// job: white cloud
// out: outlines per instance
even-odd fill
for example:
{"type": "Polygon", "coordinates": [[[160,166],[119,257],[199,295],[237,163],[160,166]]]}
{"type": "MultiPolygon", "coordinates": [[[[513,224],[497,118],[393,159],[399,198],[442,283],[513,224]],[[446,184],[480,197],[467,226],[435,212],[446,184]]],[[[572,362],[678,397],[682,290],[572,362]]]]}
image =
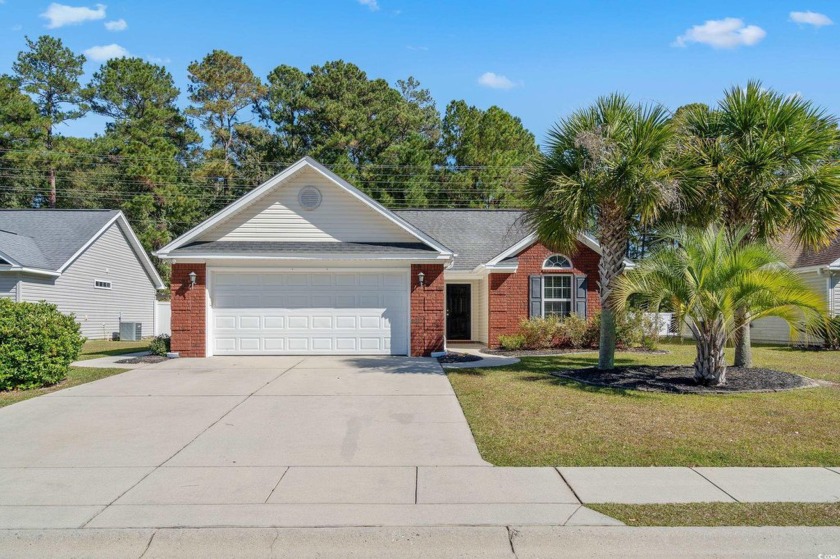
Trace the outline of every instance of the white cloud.
{"type": "Polygon", "coordinates": [[[127,49],[117,44],[109,44],[111,45],[94,46],[84,51],[85,56],[89,59],[95,61],[106,61],[113,58],[128,57],[129,53],[127,49]]]}
{"type": "Polygon", "coordinates": [[[150,55],[146,55],[146,60],[154,64],[163,65],[171,63],[171,59],[169,58],[158,57],[150,55]]]}
{"type": "Polygon", "coordinates": [[[109,31],[117,32],[122,31],[128,28],[127,22],[123,19],[114,20],[110,21],[104,23],[105,28],[109,31]]]}
{"type": "Polygon", "coordinates": [[[94,8],[84,7],[76,7],[55,3],[48,5],[48,9],[39,16],[48,20],[46,27],[51,29],[58,28],[68,25],[77,25],[89,21],[100,20],[106,18],[106,6],[102,4],[97,4],[94,8]]]}
{"type": "Polygon", "coordinates": [[[795,23],[811,25],[815,27],[820,27],[830,25],[834,23],[829,17],[824,14],[810,11],[799,12],[799,11],[790,12],[790,20],[795,23]]]}
{"type": "Polygon", "coordinates": [[[491,72],[487,72],[478,77],[478,83],[483,86],[495,89],[512,89],[518,85],[505,76],[491,72]]]}
{"type": "Polygon", "coordinates": [[[761,28],[755,25],[747,25],[739,18],[725,18],[720,20],[708,20],[704,24],[693,26],[675,40],[674,46],[684,47],[691,43],[698,43],[705,44],[717,49],[734,48],[741,46],[752,46],[759,42],[766,36],[766,32],[761,28]]]}
{"type": "Polygon", "coordinates": [[[360,5],[366,6],[372,11],[376,11],[380,8],[377,0],[357,0],[360,5]]]}

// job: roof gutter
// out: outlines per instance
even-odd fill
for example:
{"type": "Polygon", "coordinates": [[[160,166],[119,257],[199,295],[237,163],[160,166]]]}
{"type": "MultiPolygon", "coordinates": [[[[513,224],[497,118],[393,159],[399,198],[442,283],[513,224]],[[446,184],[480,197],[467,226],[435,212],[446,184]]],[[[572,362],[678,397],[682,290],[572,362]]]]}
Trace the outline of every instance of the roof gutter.
{"type": "Polygon", "coordinates": [[[50,277],[58,277],[63,275],[59,272],[44,269],[18,266],[0,266],[0,272],[7,272],[25,273],[50,277]]]}

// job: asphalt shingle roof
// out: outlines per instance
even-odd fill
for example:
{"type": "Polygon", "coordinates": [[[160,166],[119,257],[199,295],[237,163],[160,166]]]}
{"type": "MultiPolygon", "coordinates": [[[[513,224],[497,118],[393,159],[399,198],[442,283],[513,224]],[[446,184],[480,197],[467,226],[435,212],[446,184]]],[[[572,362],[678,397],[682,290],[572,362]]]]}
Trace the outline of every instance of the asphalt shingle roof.
{"type": "Polygon", "coordinates": [[[115,210],[57,210],[39,209],[37,210],[0,210],[0,251],[22,266],[56,271],[65,263],[119,212],[115,210]]]}
{"type": "Polygon", "coordinates": [[[775,248],[781,252],[784,257],[785,262],[792,268],[797,268],[815,266],[826,266],[840,260],[840,229],[837,234],[828,246],[817,250],[805,248],[795,242],[791,235],[787,235],[778,242],[774,244],[775,248]]]}
{"type": "Polygon", "coordinates": [[[452,270],[471,270],[481,264],[485,263],[520,241],[532,232],[524,223],[524,212],[520,210],[404,210],[394,212],[400,217],[427,234],[451,250],[456,254],[452,270]]]}
{"type": "Polygon", "coordinates": [[[274,255],[281,256],[286,255],[295,256],[303,254],[366,254],[371,253],[384,256],[427,257],[433,258],[438,253],[423,243],[365,243],[343,242],[279,242],[257,241],[211,241],[207,242],[195,242],[171,251],[172,256],[192,254],[253,254],[274,255]]]}

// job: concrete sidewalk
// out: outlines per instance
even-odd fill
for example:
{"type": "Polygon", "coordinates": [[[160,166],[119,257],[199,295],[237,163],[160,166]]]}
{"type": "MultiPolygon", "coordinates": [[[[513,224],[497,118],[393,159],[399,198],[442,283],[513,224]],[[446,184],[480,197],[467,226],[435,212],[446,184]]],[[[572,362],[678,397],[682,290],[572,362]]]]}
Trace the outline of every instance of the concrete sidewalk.
{"type": "Polygon", "coordinates": [[[361,467],[255,466],[198,467],[190,466],[165,466],[161,467],[0,468],[0,529],[83,528],[318,527],[386,526],[621,525],[617,521],[586,508],[587,503],[790,502],[840,502],[840,471],[833,468],[509,468],[482,466],[361,467]]]}
{"type": "Polygon", "coordinates": [[[0,550],[4,558],[47,557],[58,559],[74,557],[99,558],[218,558],[256,557],[301,559],[331,557],[446,559],[530,559],[610,557],[639,558],[755,557],[834,557],[840,550],[840,528],[774,528],[770,527],[708,528],[591,528],[500,526],[493,527],[332,528],[314,529],[243,529],[211,528],[201,529],[0,531],[0,550]]]}

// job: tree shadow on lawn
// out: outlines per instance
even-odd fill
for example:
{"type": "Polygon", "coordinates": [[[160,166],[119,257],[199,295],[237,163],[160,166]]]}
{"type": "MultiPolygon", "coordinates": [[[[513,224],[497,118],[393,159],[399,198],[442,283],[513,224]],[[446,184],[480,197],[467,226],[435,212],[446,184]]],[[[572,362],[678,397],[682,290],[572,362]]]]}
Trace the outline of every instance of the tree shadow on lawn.
{"type": "MultiPolygon", "coordinates": [[[[643,398],[649,395],[634,390],[591,385],[579,382],[572,379],[555,376],[551,373],[574,369],[594,367],[597,363],[597,353],[594,357],[576,354],[541,357],[529,357],[517,364],[508,367],[449,370],[446,374],[480,377],[487,377],[502,373],[519,373],[512,381],[536,382],[556,386],[564,386],[585,392],[608,394],[636,398],[643,398]]],[[[616,357],[616,366],[629,366],[639,363],[630,357],[616,357]]]]}

